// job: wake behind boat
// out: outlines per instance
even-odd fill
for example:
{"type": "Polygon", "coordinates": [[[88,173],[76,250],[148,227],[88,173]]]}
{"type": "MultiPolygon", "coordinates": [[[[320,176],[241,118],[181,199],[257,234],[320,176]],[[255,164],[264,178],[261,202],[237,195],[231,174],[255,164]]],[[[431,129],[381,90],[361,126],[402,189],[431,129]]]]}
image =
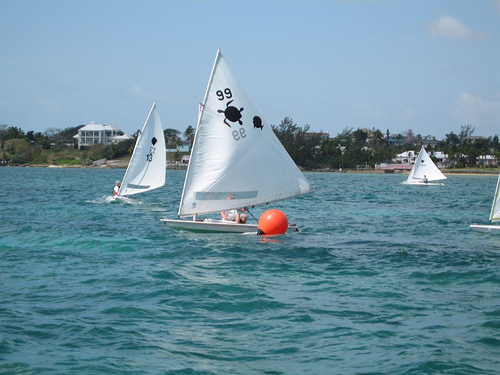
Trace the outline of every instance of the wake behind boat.
{"type": "MultiPolygon", "coordinates": [[[[500,173],[498,179],[493,201],[489,219],[491,223],[496,222],[500,222],[500,173]]],[[[496,224],[497,225],[480,225],[474,224],[469,226],[474,230],[481,232],[500,233],[500,225],[496,224]]]]}
{"type": "Polygon", "coordinates": [[[112,199],[116,202],[138,202],[128,196],[153,190],[163,186],[165,184],[166,168],[166,149],[163,129],[155,103],[154,102],[144,125],[140,132],[131,158],[118,192],[112,199]]]}
{"type": "MultiPolygon", "coordinates": [[[[172,228],[202,231],[233,232],[252,232],[257,230],[257,226],[252,224],[241,224],[230,221],[218,220],[198,220],[199,215],[218,213],[224,211],[257,206],[305,194],[312,191],[310,184],[288,154],[274,133],[271,127],[263,118],[236,78],[219,50],[216,56],[203,102],[201,106],[191,156],[186,175],[178,212],[179,219],[160,219],[164,224],[172,228]],[[180,219],[191,216],[191,220],[180,219]]],[[[292,225],[288,230],[297,230],[292,225]]]]}
{"type": "Polygon", "coordinates": [[[417,185],[442,185],[444,184],[438,181],[448,179],[439,169],[434,163],[428,154],[423,146],[422,147],[412,169],[406,181],[403,182],[403,184],[417,185]]]}

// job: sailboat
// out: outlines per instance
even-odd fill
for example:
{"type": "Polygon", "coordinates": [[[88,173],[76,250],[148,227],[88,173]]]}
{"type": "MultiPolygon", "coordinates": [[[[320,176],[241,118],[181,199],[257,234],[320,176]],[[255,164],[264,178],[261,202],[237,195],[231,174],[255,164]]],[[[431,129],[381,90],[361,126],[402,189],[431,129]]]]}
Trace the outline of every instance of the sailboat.
{"type": "MultiPolygon", "coordinates": [[[[489,220],[492,222],[500,222],[500,173],[499,175],[493,201],[489,220]]],[[[500,225],[480,225],[474,224],[469,226],[474,230],[482,232],[491,232],[500,233],[500,225]]]]}
{"type": "Polygon", "coordinates": [[[412,169],[406,181],[402,182],[405,184],[420,185],[444,185],[438,181],[443,180],[447,178],[439,169],[433,162],[423,146],[422,147],[412,169]]]}
{"type": "MultiPolygon", "coordinates": [[[[234,209],[254,207],[302,195],[312,191],[312,187],[286,151],[274,133],[271,127],[263,118],[233,73],[220,51],[218,50],[200,111],[192,149],[178,211],[178,219],[160,219],[163,223],[170,227],[198,231],[225,232],[257,232],[257,224],[242,224],[224,220],[199,219],[199,215],[206,215],[234,209]],[[192,219],[182,219],[188,217],[192,219]]],[[[297,229],[293,226],[289,226],[289,231],[297,229]]]]}
{"type": "Polygon", "coordinates": [[[132,200],[127,196],[134,195],[162,187],[165,183],[166,169],[166,149],[163,129],[155,102],[153,104],[142,130],[139,133],[133,153],[119,189],[118,195],[114,196],[114,200],[132,200]]]}

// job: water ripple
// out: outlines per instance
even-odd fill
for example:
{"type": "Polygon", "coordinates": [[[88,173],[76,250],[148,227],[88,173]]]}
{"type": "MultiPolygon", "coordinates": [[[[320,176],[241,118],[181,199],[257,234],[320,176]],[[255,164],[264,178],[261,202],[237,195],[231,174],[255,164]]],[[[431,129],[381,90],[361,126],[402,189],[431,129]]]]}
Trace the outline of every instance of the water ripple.
{"type": "Polygon", "coordinates": [[[300,232],[267,241],[256,236],[203,235],[174,231],[161,225],[159,217],[175,217],[184,171],[169,171],[168,185],[143,198],[138,205],[110,204],[104,195],[115,180],[122,177],[123,170],[4,168],[2,183],[9,197],[0,196],[0,294],[1,299],[0,372],[11,374],[159,374],[334,374],[495,374],[500,369],[498,332],[500,325],[500,238],[469,231],[470,220],[486,221],[496,179],[492,176],[450,176],[445,185],[431,190],[401,185],[402,175],[306,174],[317,192],[279,205],[300,227],[300,232]],[[18,181],[29,178],[38,199],[27,201],[18,181]]]}

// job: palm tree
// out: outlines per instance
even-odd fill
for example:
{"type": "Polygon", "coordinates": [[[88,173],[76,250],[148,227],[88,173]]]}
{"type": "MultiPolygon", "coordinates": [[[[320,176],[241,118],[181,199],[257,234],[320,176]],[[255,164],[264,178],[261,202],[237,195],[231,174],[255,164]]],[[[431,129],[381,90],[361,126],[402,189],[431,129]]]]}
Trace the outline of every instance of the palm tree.
{"type": "Polygon", "coordinates": [[[194,128],[190,125],[186,128],[186,129],[184,133],[184,137],[190,144],[190,149],[191,149],[193,144],[195,132],[194,128]]]}

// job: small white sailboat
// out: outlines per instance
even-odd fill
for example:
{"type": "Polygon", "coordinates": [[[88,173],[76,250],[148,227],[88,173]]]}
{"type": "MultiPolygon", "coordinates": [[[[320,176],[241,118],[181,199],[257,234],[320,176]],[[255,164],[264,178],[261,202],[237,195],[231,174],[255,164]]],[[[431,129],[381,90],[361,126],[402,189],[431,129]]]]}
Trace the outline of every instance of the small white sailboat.
{"type": "Polygon", "coordinates": [[[138,136],[134,150],[119,190],[118,195],[113,196],[115,200],[127,200],[129,196],[159,188],[165,184],[166,168],[166,149],[163,129],[155,103],[154,102],[144,125],[138,136]]]}
{"type": "MultiPolygon", "coordinates": [[[[499,175],[493,201],[489,219],[492,222],[500,222],[500,173],[499,175]]],[[[500,233],[500,225],[480,225],[474,224],[469,226],[474,230],[481,232],[491,232],[500,233]]]]}
{"type": "Polygon", "coordinates": [[[439,169],[433,162],[423,146],[422,147],[413,167],[406,181],[402,182],[405,184],[418,185],[444,185],[437,181],[443,180],[447,178],[439,169]]]}
{"type": "MultiPolygon", "coordinates": [[[[163,223],[170,227],[198,231],[225,232],[257,232],[257,224],[242,224],[224,220],[198,219],[199,215],[206,215],[246,207],[252,207],[282,200],[311,192],[312,187],[286,151],[274,133],[271,127],[263,118],[236,78],[219,50],[218,50],[201,107],[189,164],[186,175],[178,212],[179,219],[160,219],[163,223]],[[185,217],[192,219],[180,219],[185,217]]],[[[290,226],[288,230],[296,230],[296,227],[290,226]]]]}

